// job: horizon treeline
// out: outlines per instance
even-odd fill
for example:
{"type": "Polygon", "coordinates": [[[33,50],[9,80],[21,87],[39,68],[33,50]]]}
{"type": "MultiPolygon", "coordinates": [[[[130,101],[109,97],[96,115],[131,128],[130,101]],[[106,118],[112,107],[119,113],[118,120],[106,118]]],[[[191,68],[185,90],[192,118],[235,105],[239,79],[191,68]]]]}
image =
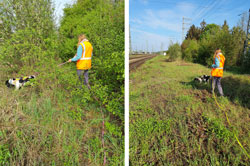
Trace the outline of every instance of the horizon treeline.
{"type": "Polygon", "coordinates": [[[169,47],[169,52],[174,52],[178,53],[176,58],[172,53],[170,55],[171,59],[181,58],[181,59],[192,62],[202,64],[206,66],[210,66],[213,62],[214,52],[217,47],[221,49],[226,59],[225,64],[226,69],[231,69],[249,73],[250,71],[250,55],[249,51],[244,52],[244,46],[246,38],[246,22],[244,18],[246,16],[242,16],[238,24],[239,25],[234,26],[230,29],[228,25],[226,19],[221,26],[216,24],[207,24],[204,20],[201,22],[199,27],[192,25],[187,32],[185,39],[180,45],[177,43],[172,43],[169,47]]]}

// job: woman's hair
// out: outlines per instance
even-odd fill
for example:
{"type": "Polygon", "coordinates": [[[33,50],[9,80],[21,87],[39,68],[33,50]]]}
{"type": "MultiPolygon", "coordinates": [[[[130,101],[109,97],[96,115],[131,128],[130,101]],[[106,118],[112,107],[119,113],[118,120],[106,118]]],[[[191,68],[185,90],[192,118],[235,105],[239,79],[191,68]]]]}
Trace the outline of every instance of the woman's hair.
{"type": "Polygon", "coordinates": [[[221,49],[219,48],[218,48],[215,50],[214,57],[219,53],[221,53],[221,49]]]}
{"type": "Polygon", "coordinates": [[[86,36],[84,34],[80,34],[78,37],[78,42],[77,46],[79,46],[80,42],[85,39],[86,39],[86,36]]]}

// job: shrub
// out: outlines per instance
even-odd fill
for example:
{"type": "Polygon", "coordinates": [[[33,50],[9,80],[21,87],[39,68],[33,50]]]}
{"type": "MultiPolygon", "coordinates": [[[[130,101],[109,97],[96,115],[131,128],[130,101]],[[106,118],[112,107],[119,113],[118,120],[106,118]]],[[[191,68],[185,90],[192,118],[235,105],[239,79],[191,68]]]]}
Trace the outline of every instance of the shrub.
{"type": "Polygon", "coordinates": [[[74,56],[76,51],[77,36],[81,33],[85,33],[87,37],[92,44],[94,49],[93,50],[92,67],[90,76],[90,80],[94,94],[99,98],[101,103],[106,106],[106,109],[114,115],[122,119],[123,121],[123,115],[124,109],[123,105],[124,101],[124,39],[124,1],[115,2],[106,1],[100,1],[77,1],[77,3],[64,9],[65,14],[61,21],[60,34],[60,46],[59,44],[61,58],[66,60],[74,56]]]}
{"type": "Polygon", "coordinates": [[[181,52],[181,46],[177,43],[173,44],[172,44],[168,47],[169,59],[171,61],[176,61],[176,60],[181,58],[182,53],[181,52]]]}
{"type": "Polygon", "coordinates": [[[185,43],[185,49],[182,49],[182,59],[186,60],[187,61],[194,62],[192,61],[197,61],[198,53],[199,45],[197,41],[195,40],[186,40],[182,43],[185,43]]]}

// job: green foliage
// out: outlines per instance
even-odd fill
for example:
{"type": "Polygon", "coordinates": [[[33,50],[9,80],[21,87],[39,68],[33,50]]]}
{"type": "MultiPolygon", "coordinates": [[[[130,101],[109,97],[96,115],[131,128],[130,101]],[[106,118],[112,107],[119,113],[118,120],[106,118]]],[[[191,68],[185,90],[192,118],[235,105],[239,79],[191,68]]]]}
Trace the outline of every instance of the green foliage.
{"type": "Polygon", "coordinates": [[[247,122],[249,117],[245,115],[249,112],[249,91],[250,79],[248,75],[238,75],[225,71],[222,81],[223,89],[226,97],[217,98],[218,103],[223,106],[227,112],[228,118],[233,126],[228,125],[224,112],[218,108],[212,94],[210,92],[212,86],[208,84],[195,86],[192,81],[197,76],[210,73],[211,69],[198,64],[176,61],[178,62],[166,62],[166,57],[159,56],[141,66],[141,68],[130,74],[130,79],[133,84],[130,88],[130,165],[249,165],[249,159],[244,153],[234,136],[232,131],[235,131],[240,141],[247,151],[250,146],[249,138],[250,138],[249,132],[250,127],[247,122]],[[236,96],[238,102],[234,101],[236,96]]]}
{"type": "MultiPolygon", "coordinates": [[[[192,37],[186,38],[189,40],[184,40],[182,44],[182,58],[188,61],[204,64],[203,65],[211,66],[213,62],[214,51],[215,51],[217,47],[221,49],[226,59],[225,64],[226,69],[232,66],[241,66],[242,62],[247,62],[243,60],[246,59],[243,55],[243,47],[245,36],[243,29],[237,26],[230,29],[225,19],[223,26],[221,26],[214,24],[210,24],[206,25],[204,21],[201,24],[202,28],[196,28],[196,31],[200,30],[201,33],[199,37],[195,38],[198,42],[191,41],[192,37]]],[[[188,34],[194,31],[194,27],[191,27],[188,34]]]]}
{"type": "Polygon", "coordinates": [[[177,43],[173,44],[173,42],[168,48],[169,59],[170,61],[174,61],[181,58],[182,53],[181,52],[181,46],[177,43]]]}
{"type": "Polygon", "coordinates": [[[197,61],[198,55],[199,45],[197,41],[195,40],[185,40],[184,42],[183,40],[182,47],[182,48],[185,47],[185,49],[183,49],[182,56],[184,60],[192,62],[193,61],[197,61]]]}
{"type": "Polygon", "coordinates": [[[246,78],[243,76],[231,76],[227,77],[224,77],[222,80],[222,82],[223,88],[227,89],[231,89],[227,91],[225,91],[225,95],[229,97],[230,99],[236,103],[241,104],[246,107],[249,108],[250,108],[250,95],[249,97],[250,91],[250,80],[246,78]],[[235,88],[236,87],[238,88],[235,88]]]}
{"type": "Polygon", "coordinates": [[[243,70],[248,73],[250,73],[250,52],[248,49],[248,51],[245,56],[244,54],[245,57],[241,58],[243,59],[243,70]]]}
{"type": "Polygon", "coordinates": [[[0,18],[3,22],[3,31],[0,32],[4,34],[3,37],[4,42],[0,44],[3,49],[0,50],[0,54],[4,60],[2,63],[6,67],[7,71],[12,71],[17,72],[21,68],[25,66],[30,66],[23,69],[27,73],[33,71],[41,59],[45,57],[50,57],[50,58],[55,56],[56,42],[56,38],[54,25],[53,18],[53,11],[50,0],[46,0],[30,1],[26,0],[22,1],[21,0],[15,1],[12,0],[8,2],[4,0],[1,9],[3,13],[0,18]]]}
{"type": "Polygon", "coordinates": [[[90,77],[91,87],[94,95],[98,97],[103,105],[105,105],[107,110],[113,114],[123,120],[124,86],[124,2],[120,1],[115,3],[104,0],[98,0],[94,1],[77,1],[77,3],[64,9],[64,16],[61,21],[60,32],[60,57],[65,60],[72,58],[75,54],[76,50],[77,38],[79,34],[84,33],[92,44],[94,49],[94,54],[92,60],[92,66],[90,77]]]}
{"type": "MultiPolygon", "coordinates": [[[[11,153],[10,153],[8,145],[4,144],[0,145],[0,165],[2,165],[6,166],[10,165],[9,160],[11,156],[11,153]]],[[[1,139],[1,135],[0,137],[1,139]]]]}
{"type": "Polygon", "coordinates": [[[223,124],[220,120],[216,119],[214,119],[206,117],[207,118],[205,118],[208,123],[208,130],[209,134],[215,134],[216,137],[227,143],[233,138],[233,133],[228,130],[223,124]]]}
{"type": "Polygon", "coordinates": [[[196,25],[192,25],[188,31],[185,39],[188,40],[186,39],[193,40],[199,40],[200,38],[201,33],[201,29],[197,27],[194,26],[196,25]]]}
{"type": "Polygon", "coordinates": [[[217,33],[220,29],[219,25],[213,24],[210,24],[206,25],[206,26],[202,34],[201,35],[200,39],[206,38],[205,39],[209,40],[210,36],[213,36],[217,34],[217,33]]]}
{"type": "Polygon", "coordinates": [[[101,130],[100,126],[102,117],[98,108],[102,105],[106,124],[105,141],[110,143],[105,147],[108,152],[107,165],[123,165],[124,155],[123,151],[124,145],[123,123],[124,109],[124,1],[114,2],[99,0],[79,0],[71,6],[67,6],[58,32],[54,22],[52,2],[48,0],[29,1],[25,0],[3,0],[3,5],[0,5],[2,25],[0,21],[0,73],[3,78],[26,76],[33,74],[37,76],[31,86],[23,88],[19,91],[13,92],[0,85],[0,91],[7,95],[0,98],[0,110],[7,110],[5,115],[0,117],[0,121],[4,124],[2,128],[7,130],[6,135],[7,140],[0,138],[0,165],[4,162],[13,165],[87,165],[101,165],[103,161],[103,151],[101,139],[101,130]],[[59,63],[73,57],[76,51],[77,36],[84,32],[94,47],[94,53],[90,75],[91,91],[85,87],[77,89],[79,81],[76,75],[74,63],[58,67],[59,63]]]}

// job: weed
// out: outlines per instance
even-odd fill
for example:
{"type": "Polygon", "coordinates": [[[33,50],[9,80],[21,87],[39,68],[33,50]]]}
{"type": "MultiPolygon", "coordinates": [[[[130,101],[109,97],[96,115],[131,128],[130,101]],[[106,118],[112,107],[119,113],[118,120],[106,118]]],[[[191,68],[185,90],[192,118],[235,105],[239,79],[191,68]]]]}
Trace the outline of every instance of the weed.
{"type": "MultiPolygon", "coordinates": [[[[240,89],[230,86],[230,81],[226,79],[230,77],[237,78],[239,77],[246,82],[250,81],[248,77],[235,75],[231,73],[224,72],[224,76],[225,82],[222,82],[224,93],[238,96],[240,102],[234,103],[234,97],[228,96],[216,99],[228,111],[228,115],[232,124],[234,124],[234,128],[228,127],[224,113],[218,108],[210,91],[211,86],[208,84],[194,84],[193,79],[198,76],[205,74],[209,75],[210,69],[198,64],[188,63],[188,65],[183,62],[169,62],[164,56],[158,56],[141,66],[135,71],[130,74],[130,158],[131,165],[248,165],[250,161],[245,155],[235,140],[233,133],[234,130],[247,150],[250,146],[249,141],[249,125],[247,124],[249,111],[246,101],[236,93],[240,89]]],[[[245,91],[241,94],[249,93],[247,87],[248,83],[244,83],[245,91]]]]}

